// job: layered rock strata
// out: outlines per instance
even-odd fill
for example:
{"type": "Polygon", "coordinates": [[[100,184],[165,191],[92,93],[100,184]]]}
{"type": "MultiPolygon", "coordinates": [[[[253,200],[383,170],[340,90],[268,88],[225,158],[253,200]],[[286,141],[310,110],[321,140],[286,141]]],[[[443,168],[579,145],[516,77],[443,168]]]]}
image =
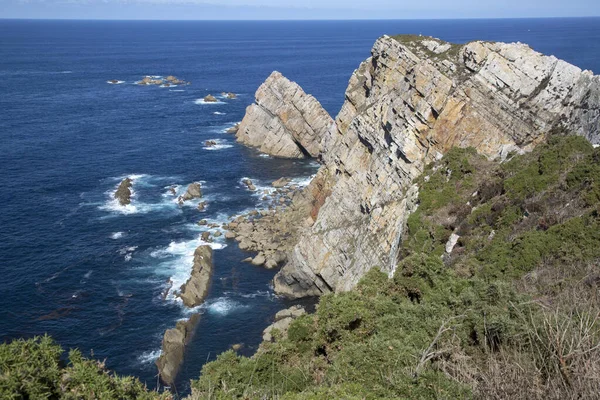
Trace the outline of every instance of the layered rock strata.
{"type": "Polygon", "coordinates": [[[246,145],[257,148],[264,153],[279,157],[294,158],[317,157],[321,152],[321,142],[333,120],[314,97],[305,93],[298,84],[290,81],[278,72],[273,72],[264,83],[260,86],[255,95],[255,103],[247,108],[245,117],[240,124],[236,133],[237,141],[246,145]]]}
{"type": "Polygon", "coordinates": [[[385,36],[376,41],[370,57],[352,74],[345,96],[345,102],[336,120],[321,142],[323,166],[305,191],[312,206],[310,214],[315,223],[297,233],[298,242],[288,256],[289,261],[274,279],[275,290],[290,297],[301,297],[351,289],[370,268],[377,267],[392,275],[398,260],[398,249],[408,217],[417,206],[418,188],[411,183],[427,163],[441,156],[453,146],[471,147],[491,158],[503,157],[511,151],[527,151],[553,132],[566,130],[585,137],[595,144],[600,142],[600,78],[554,57],[541,55],[525,45],[482,42],[455,45],[435,39],[410,36],[393,37],[385,36]]]}

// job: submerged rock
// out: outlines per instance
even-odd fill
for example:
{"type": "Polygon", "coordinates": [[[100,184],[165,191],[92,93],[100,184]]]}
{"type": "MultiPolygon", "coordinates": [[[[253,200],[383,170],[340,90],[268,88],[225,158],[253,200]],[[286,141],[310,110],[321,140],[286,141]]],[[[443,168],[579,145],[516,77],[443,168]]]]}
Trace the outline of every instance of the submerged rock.
{"type": "Polygon", "coordinates": [[[290,81],[278,72],[273,72],[259,88],[255,95],[255,103],[249,106],[236,134],[237,141],[251,147],[255,147],[264,153],[283,158],[294,158],[317,157],[321,152],[321,142],[333,120],[316,99],[303,91],[298,84],[290,81]]]}
{"type": "Polygon", "coordinates": [[[161,380],[168,385],[172,385],[179,371],[182,362],[183,362],[185,347],[189,342],[194,332],[194,330],[200,318],[200,314],[193,314],[188,320],[178,321],[175,328],[169,329],[165,332],[162,343],[162,351],[160,357],[156,362],[159,372],[161,380]]]}
{"type": "Polygon", "coordinates": [[[200,245],[195,251],[192,272],[190,277],[185,284],[181,286],[181,292],[179,295],[185,305],[191,308],[202,304],[207,294],[213,271],[213,260],[212,262],[213,253],[212,248],[208,245],[200,245]]]}
{"type": "Polygon", "coordinates": [[[132,182],[131,178],[127,177],[120,183],[115,193],[114,194],[114,198],[118,200],[119,204],[122,206],[128,205],[131,203],[131,199],[132,191],[131,193],[132,182]]]}

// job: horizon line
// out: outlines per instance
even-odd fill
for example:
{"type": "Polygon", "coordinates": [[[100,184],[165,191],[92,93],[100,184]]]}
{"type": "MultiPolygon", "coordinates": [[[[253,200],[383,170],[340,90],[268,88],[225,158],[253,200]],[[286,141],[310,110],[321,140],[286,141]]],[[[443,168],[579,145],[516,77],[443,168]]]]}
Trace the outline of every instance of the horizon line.
{"type": "Polygon", "coordinates": [[[0,21],[110,21],[133,22],[236,22],[304,22],[319,21],[326,22],[379,21],[433,21],[474,20],[515,20],[548,19],[589,19],[600,18],[600,15],[584,16],[551,16],[529,17],[467,17],[445,18],[342,18],[338,19],[324,18],[303,18],[305,19],[281,18],[251,19],[222,19],[218,18],[206,19],[135,19],[125,18],[121,19],[107,18],[44,18],[30,17],[26,18],[18,17],[0,17],[0,21]]]}

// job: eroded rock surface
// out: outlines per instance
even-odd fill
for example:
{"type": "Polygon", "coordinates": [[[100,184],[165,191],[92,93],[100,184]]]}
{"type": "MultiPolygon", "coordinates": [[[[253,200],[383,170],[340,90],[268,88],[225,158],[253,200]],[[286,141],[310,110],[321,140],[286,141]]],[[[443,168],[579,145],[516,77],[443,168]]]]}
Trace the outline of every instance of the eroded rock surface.
{"type": "Polygon", "coordinates": [[[395,38],[384,36],[376,41],[370,58],[363,62],[351,77],[342,109],[321,143],[322,167],[304,193],[312,205],[309,215],[315,223],[296,232],[298,242],[288,256],[289,261],[275,277],[274,286],[277,292],[294,298],[351,289],[370,268],[377,267],[392,275],[398,260],[398,248],[410,213],[417,207],[418,188],[411,183],[427,163],[441,156],[453,146],[471,147],[491,158],[499,158],[508,151],[528,151],[553,131],[564,129],[585,137],[595,144],[600,143],[600,78],[556,58],[539,54],[524,44],[474,42],[463,45],[452,45],[436,39],[405,36],[395,38]]]}
{"type": "Polygon", "coordinates": [[[213,263],[212,259],[213,253],[212,248],[208,245],[201,245],[194,251],[194,260],[191,275],[185,284],[181,286],[181,290],[179,296],[187,307],[195,307],[201,304],[206,297],[213,270],[213,263]]]}
{"type": "Polygon", "coordinates": [[[172,385],[178,373],[184,357],[185,348],[192,336],[201,314],[194,314],[187,320],[178,321],[175,328],[169,329],[164,334],[162,345],[162,351],[159,358],[156,362],[159,372],[161,380],[168,385],[172,385]]]}
{"type": "Polygon", "coordinates": [[[133,182],[131,178],[127,177],[120,183],[115,193],[114,194],[114,198],[118,200],[119,204],[122,206],[128,205],[131,203],[131,199],[132,191],[131,193],[132,182],[133,182]]]}
{"type": "Polygon", "coordinates": [[[278,72],[273,72],[264,83],[260,86],[255,95],[255,103],[249,106],[236,134],[238,142],[257,148],[264,153],[279,157],[294,158],[317,157],[321,152],[321,142],[333,120],[314,97],[306,94],[298,84],[290,81],[278,72]]]}

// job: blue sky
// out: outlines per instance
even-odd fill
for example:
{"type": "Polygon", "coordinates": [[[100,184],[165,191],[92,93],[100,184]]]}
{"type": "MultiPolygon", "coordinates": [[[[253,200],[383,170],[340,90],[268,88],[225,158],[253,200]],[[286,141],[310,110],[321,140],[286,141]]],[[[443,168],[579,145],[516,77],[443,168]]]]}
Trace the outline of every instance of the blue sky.
{"type": "Polygon", "coordinates": [[[481,18],[540,17],[600,16],[600,0],[420,0],[274,0],[0,0],[0,18],[131,19],[312,19],[396,19],[481,18]]]}

